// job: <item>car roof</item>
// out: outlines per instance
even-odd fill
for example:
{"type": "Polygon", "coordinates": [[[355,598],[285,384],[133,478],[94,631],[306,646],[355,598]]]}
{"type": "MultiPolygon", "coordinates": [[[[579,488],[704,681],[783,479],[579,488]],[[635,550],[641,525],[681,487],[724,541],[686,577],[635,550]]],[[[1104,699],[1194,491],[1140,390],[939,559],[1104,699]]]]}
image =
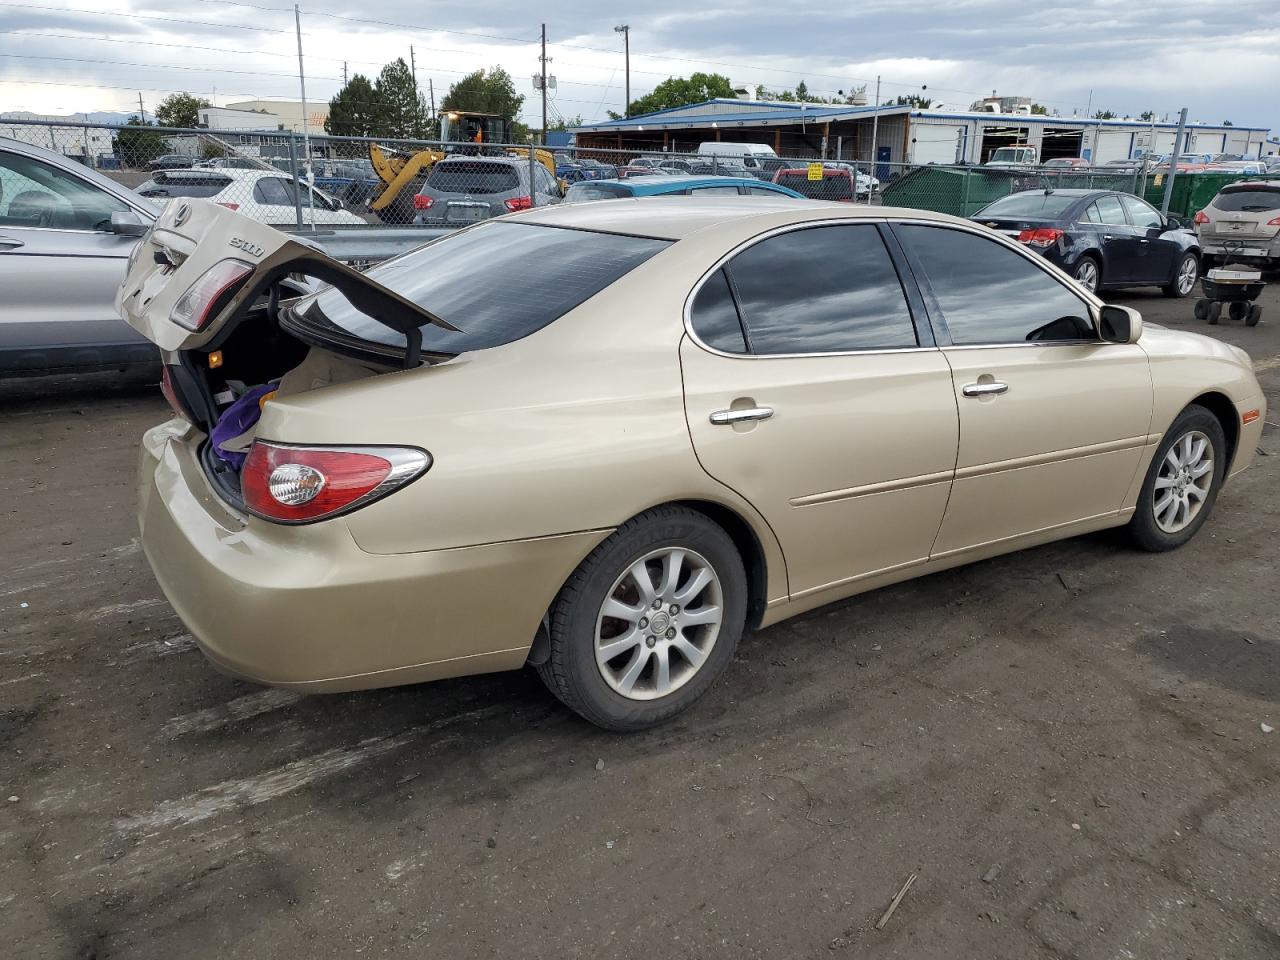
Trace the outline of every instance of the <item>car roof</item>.
{"type": "Polygon", "coordinates": [[[775,197],[662,197],[621,198],[605,203],[562,204],[536,208],[507,218],[515,222],[543,224],[550,226],[679,240],[710,227],[735,225],[746,235],[773,227],[832,219],[911,219],[969,226],[966,220],[947,215],[914,209],[876,206],[859,206],[843,203],[808,200],[802,202],[781,195],[775,197]]]}
{"type": "MultiPolygon", "coordinates": [[[[737,186],[742,185],[759,186],[767,182],[751,177],[738,177],[686,175],[669,176],[665,175],[641,175],[616,181],[626,186],[644,188],[679,188],[683,189],[698,186],[737,186]]],[[[583,181],[587,184],[605,182],[614,183],[611,181],[583,181]]]]}
{"type": "Polygon", "coordinates": [[[255,170],[233,167],[219,167],[217,168],[183,168],[155,171],[156,176],[167,177],[175,175],[193,175],[197,177],[239,179],[243,180],[259,178],[269,176],[283,177],[291,180],[290,174],[277,170],[255,170]]]}
{"type": "Polygon", "coordinates": [[[1070,198],[1080,198],[1101,196],[1111,194],[1121,194],[1123,191],[1118,191],[1083,188],[1053,188],[1048,190],[1042,189],[1036,189],[1021,191],[1006,196],[1023,196],[1031,194],[1046,194],[1062,196],[1070,198]]]}
{"type": "Polygon", "coordinates": [[[493,162],[506,165],[528,165],[529,161],[527,157],[515,157],[504,155],[482,155],[452,154],[437,162],[434,166],[438,166],[442,164],[455,164],[461,162],[472,162],[476,161],[493,162]]]}

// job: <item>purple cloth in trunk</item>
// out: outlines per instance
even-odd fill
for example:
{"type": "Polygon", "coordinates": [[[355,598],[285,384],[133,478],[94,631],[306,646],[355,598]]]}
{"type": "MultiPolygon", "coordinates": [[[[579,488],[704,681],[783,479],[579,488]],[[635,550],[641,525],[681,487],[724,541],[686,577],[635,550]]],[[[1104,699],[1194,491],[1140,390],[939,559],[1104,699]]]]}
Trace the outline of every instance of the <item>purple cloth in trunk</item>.
{"type": "Polygon", "coordinates": [[[222,444],[241,435],[256,423],[260,417],[260,398],[276,389],[277,383],[267,383],[252,388],[236,400],[222,413],[212,431],[211,438],[215,455],[240,470],[247,457],[246,453],[223,449],[222,444]]]}

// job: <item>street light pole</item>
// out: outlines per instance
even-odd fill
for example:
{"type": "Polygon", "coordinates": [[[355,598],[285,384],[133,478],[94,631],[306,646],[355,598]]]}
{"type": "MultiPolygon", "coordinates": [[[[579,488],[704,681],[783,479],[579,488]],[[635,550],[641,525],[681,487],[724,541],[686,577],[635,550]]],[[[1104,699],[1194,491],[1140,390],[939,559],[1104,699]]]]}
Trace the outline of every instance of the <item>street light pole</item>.
{"type": "Polygon", "coordinates": [[[623,34],[624,40],[625,82],[625,93],[624,118],[629,118],[629,110],[631,101],[630,92],[629,44],[629,25],[624,24],[614,27],[615,32],[623,34]]]}

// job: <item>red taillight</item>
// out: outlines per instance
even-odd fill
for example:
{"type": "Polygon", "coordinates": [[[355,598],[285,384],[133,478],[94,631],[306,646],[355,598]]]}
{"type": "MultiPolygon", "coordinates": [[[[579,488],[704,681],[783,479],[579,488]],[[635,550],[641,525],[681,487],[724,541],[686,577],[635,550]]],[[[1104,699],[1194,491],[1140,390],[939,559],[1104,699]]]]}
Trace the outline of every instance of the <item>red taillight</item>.
{"type": "Polygon", "coordinates": [[[223,206],[233,211],[238,211],[240,204],[233,202],[229,202],[217,201],[218,204],[223,206]]]}
{"type": "Polygon", "coordinates": [[[162,365],[160,388],[163,396],[169,404],[175,415],[185,420],[192,421],[191,416],[178,396],[173,384],[168,365],[162,365]]]}
{"type": "Polygon", "coordinates": [[[1280,216],[1268,220],[1266,225],[1275,226],[1280,226],[1280,216]]]}
{"type": "Polygon", "coordinates": [[[212,309],[231,289],[239,284],[253,272],[253,265],[241,261],[228,259],[219,262],[191,285],[175,303],[170,316],[171,321],[191,331],[199,332],[213,316],[212,309]]]}
{"type": "Polygon", "coordinates": [[[246,509],[261,518],[282,523],[307,523],[349,512],[383,497],[424,473],[431,464],[431,456],[424,451],[405,447],[307,447],[283,445],[257,440],[251,448],[241,473],[241,490],[246,509]]]}
{"type": "Polygon", "coordinates": [[[1047,247],[1057,242],[1064,234],[1063,230],[1056,228],[1038,228],[1020,231],[1017,241],[1034,246],[1047,247]]]}
{"type": "Polygon", "coordinates": [[[520,211],[532,208],[532,200],[530,196],[519,196],[504,200],[504,203],[508,210],[513,211],[520,211]]]}
{"type": "Polygon", "coordinates": [[[428,196],[418,194],[413,196],[413,205],[416,210],[426,210],[431,208],[434,203],[434,199],[428,196]]]}
{"type": "Polygon", "coordinates": [[[1196,213],[1193,218],[1193,222],[1197,225],[1205,224],[1209,222],[1209,218],[1202,209],[1196,213]]]}

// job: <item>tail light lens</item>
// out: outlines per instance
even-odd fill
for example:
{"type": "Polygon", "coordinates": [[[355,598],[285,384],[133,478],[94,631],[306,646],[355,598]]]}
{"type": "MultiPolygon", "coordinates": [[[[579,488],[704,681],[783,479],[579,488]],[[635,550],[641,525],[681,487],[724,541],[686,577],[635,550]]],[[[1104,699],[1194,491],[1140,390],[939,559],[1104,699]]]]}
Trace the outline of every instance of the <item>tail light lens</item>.
{"type": "Polygon", "coordinates": [[[430,197],[418,194],[413,196],[413,205],[416,210],[426,210],[431,208],[434,203],[434,199],[430,197]]]}
{"type": "Polygon", "coordinates": [[[504,203],[509,211],[520,211],[532,208],[532,200],[530,196],[519,196],[506,199],[504,203]]]}
{"type": "Polygon", "coordinates": [[[233,202],[226,202],[218,201],[217,203],[233,211],[238,211],[240,204],[233,202]]]}
{"type": "Polygon", "coordinates": [[[1018,241],[1032,246],[1043,247],[1048,247],[1057,242],[1064,234],[1063,230],[1056,228],[1037,228],[1035,229],[1021,231],[1018,236],[1018,241]]]}
{"type": "Polygon", "coordinates": [[[432,463],[430,455],[421,449],[406,447],[357,447],[291,446],[259,440],[253,444],[242,470],[241,486],[245,507],[254,515],[277,523],[296,524],[313,522],[351,512],[377,500],[402,487],[427,471],[432,463]]]}
{"type": "Polygon", "coordinates": [[[176,302],[171,312],[171,321],[191,331],[199,332],[214,315],[213,307],[227,296],[253,272],[253,266],[241,261],[228,259],[219,262],[191,285],[176,302]]]}
{"type": "Polygon", "coordinates": [[[1280,215],[1267,221],[1267,225],[1272,226],[1280,226],[1280,215]]]}
{"type": "Polygon", "coordinates": [[[1209,218],[1202,209],[1196,213],[1193,218],[1193,222],[1197,225],[1205,224],[1209,222],[1209,218]]]}

